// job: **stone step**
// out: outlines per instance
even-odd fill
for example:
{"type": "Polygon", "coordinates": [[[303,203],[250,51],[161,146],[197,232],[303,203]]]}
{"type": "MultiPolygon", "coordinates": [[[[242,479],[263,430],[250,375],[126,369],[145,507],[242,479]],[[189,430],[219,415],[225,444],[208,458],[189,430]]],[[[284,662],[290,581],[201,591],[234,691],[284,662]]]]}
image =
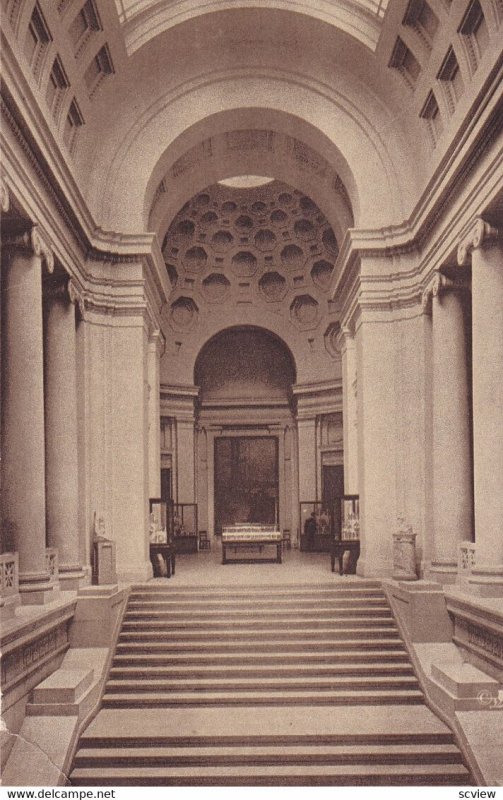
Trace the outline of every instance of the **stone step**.
{"type": "Polygon", "coordinates": [[[262,599],[266,598],[272,602],[286,598],[292,600],[296,598],[322,598],[333,599],[345,597],[380,597],[381,599],[385,596],[380,584],[363,584],[359,581],[353,585],[349,583],[340,584],[292,586],[250,586],[240,589],[235,586],[224,587],[222,586],[198,587],[165,586],[164,584],[151,584],[141,587],[132,587],[129,595],[130,599],[159,599],[163,596],[171,600],[194,601],[207,600],[211,602],[220,599],[231,600],[235,599],[248,600],[262,599]]]}
{"type": "Polygon", "coordinates": [[[314,622],[320,620],[331,620],[343,623],[349,620],[362,618],[371,621],[378,619],[393,620],[390,608],[379,606],[374,608],[357,607],[345,609],[326,610],[314,608],[308,611],[298,612],[294,610],[283,611],[279,609],[272,609],[262,612],[250,607],[240,610],[235,609],[220,611],[209,610],[204,609],[188,612],[166,609],[147,609],[139,611],[128,608],[124,617],[124,622],[134,622],[159,621],[168,620],[192,624],[197,621],[215,623],[221,621],[239,621],[248,622],[252,624],[283,620],[290,621],[295,618],[296,624],[314,622]]]}
{"type": "Polygon", "coordinates": [[[170,769],[163,767],[152,767],[80,768],[73,771],[71,778],[72,784],[77,786],[108,785],[154,786],[169,785],[228,785],[232,786],[241,785],[249,786],[256,785],[291,785],[295,786],[330,785],[354,786],[369,785],[430,785],[472,785],[471,775],[463,764],[398,764],[394,765],[361,763],[356,765],[280,765],[256,767],[247,766],[181,767],[170,769]]]}
{"type": "Polygon", "coordinates": [[[428,708],[379,582],[349,580],[320,586],[186,587],[167,583],[136,586],[130,596],[99,713],[82,736],[71,776],[72,785],[249,786],[469,785],[472,780],[450,730],[428,708]]]}
{"type": "Polygon", "coordinates": [[[396,625],[393,618],[380,617],[373,619],[362,617],[343,619],[330,617],[319,619],[313,618],[308,620],[304,619],[289,618],[282,621],[278,619],[262,620],[258,618],[254,620],[229,618],[222,620],[184,620],[167,616],[166,618],[156,619],[131,620],[126,618],[122,626],[122,632],[132,633],[136,632],[145,633],[152,631],[163,631],[168,632],[181,630],[186,631],[219,631],[250,630],[254,631],[267,630],[284,630],[285,624],[294,622],[293,627],[298,631],[326,629],[344,629],[347,625],[350,629],[363,628],[370,630],[376,627],[396,630],[396,625]]]}
{"type": "Polygon", "coordinates": [[[149,581],[131,585],[131,592],[144,591],[173,592],[191,594],[195,592],[226,593],[268,592],[269,594],[273,592],[313,592],[321,590],[336,591],[345,590],[349,588],[360,589],[365,588],[382,589],[382,584],[380,580],[353,576],[347,576],[347,580],[341,581],[328,580],[324,582],[298,582],[277,584],[278,582],[250,584],[240,586],[235,583],[224,584],[220,583],[198,584],[177,584],[175,588],[164,582],[149,581]]]}
{"type": "Polygon", "coordinates": [[[111,692],[107,686],[102,703],[102,708],[133,708],[186,706],[184,707],[217,705],[222,707],[240,705],[251,706],[274,705],[314,705],[323,704],[341,705],[424,704],[424,698],[421,692],[415,689],[403,689],[377,690],[336,689],[313,691],[266,692],[262,691],[246,692],[242,690],[233,692],[221,691],[198,693],[193,691],[176,693],[172,691],[162,692],[111,692]]]}
{"type": "MultiPolygon", "coordinates": [[[[234,642],[241,641],[246,642],[271,640],[275,641],[279,639],[292,641],[305,642],[315,640],[320,643],[325,638],[331,641],[336,640],[367,639],[372,638],[377,641],[382,636],[395,641],[400,641],[400,637],[394,625],[382,626],[367,626],[355,627],[345,629],[325,627],[321,627],[315,631],[308,630],[304,631],[289,630],[285,631],[284,627],[277,630],[269,628],[260,629],[254,628],[246,632],[236,631],[228,628],[217,630],[220,643],[228,641],[234,642]]],[[[214,642],[216,633],[208,626],[204,631],[182,629],[175,631],[149,631],[121,632],[119,636],[119,643],[133,642],[138,643],[147,641],[152,643],[165,641],[168,637],[171,643],[203,642],[207,641],[214,642]]]]}
{"type": "Polygon", "coordinates": [[[365,597],[360,597],[341,599],[324,599],[314,598],[293,600],[289,598],[272,601],[268,598],[252,598],[240,600],[222,600],[218,602],[210,601],[205,602],[199,601],[187,602],[174,600],[167,596],[161,600],[153,599],[138,600],[129,598],[128,605],[128,610],[140,611],[145,610],[152,612],[158,610],[175,610],[181,613],[220,611],[222,612],[238,610],[246,611],[251,609],[274,613],[274,608],[297,613],[305,611],[315,610],[331,612],[331,611],[360,609],[370,611],[376,608],[389,611],[389,607],[383,596],[369,598],[365,597]]]}
{"type": "Polygon", "coordinates": [[[206,665],[194,667],[162,666],[134,667],[125,662],[125,666],[120,667],[113,665],[110,671],[110,678],[114,680],[123,679],[133,679],[141,681],[149,681],[153,679],[198,679],[211,678],[230,679],[239,677],[258,678],[295,677],[299,679],[305,677],[318,677],[361,676],[378,677],[390,675],[396,676],[400,675],[415,676],[410,664],[393,662],[385,664],[378,661],[361,664],[351,662],[344,665],[318,665],[292,664],[268,666],[255,665],[246,667],[241,664],[235,665],[206,665]]]}
{"type": "Polygon", "coordinates": [[[218,707],[199,707],[195,709],[174,708],[168,718],[155,708],[103,709],[91,722],[83,737],[89,746],[102,742],[107,746],[189,746],[293,745],[316,744],[374,744],[439,743],[454,744],[453,732],[423,704],[412,709],[405,705],[382,706],[378,705],[366,707],[364,713],[355,705],[337,706],[317,705],[315,715],[301,707],[269,708],[262,713],[252,705],[233,709],[227,708],[224,715],[218,707]]]}
{"type": "Polygon", "coordinates": [[[148,736],[130,733],[120,735],[115,731],[108,730],[100,735],[92,734],[88,730],[81,736],[79,753],[83,753],[88,748],[97,748],[101,751],[111,748],[130,749],[138,748],[148,752],[149,748],[215,748],[278,747],[283,751],[290,748],[354,746],[358,748],[379,746],[385,748],[397,745],[403,745],[407,751],[411,747],[446,745],[453,747],[459,752],[450,731],[440,732],[406,731],[389,733],[381,731],[367,734],[351,732],[340,734],[331,734],[271,735],[265,732],[260,735],[220,735],[204,736],[192,735],[161,736],[152,734],[148,736]]]}
{"type": "Polygon", "coordinates": [[[341,649],[361,651],[372,650],[395,650],[401,647],[406,652],[401,639],[397,636],[383,638],[366,636],[366,637],[336,641],[335,637],[304,640],[297,636],[294,641],[277,638],[270,642],[265,642],[263,637],[256,641],[245,640],[237,643],[235,637],[231,637],[229,641],[224,643],[212,641],[175,642],[170,639],[165,641],[154,641],[140,642],[132,640],[123,642],[119,641],[116,648],[116,654],[132,653],[173,653],[177,654],[186,653],[241,653],[252,652],[257,654],[262,653],[283,653],[297,651],[332,651],[336,652],[341,649]]]}
{"type": "Polygon", "coordinates": [[[244,691],[290,691],[355,689],[390,689],[395,688],[414,689],[418,688],[417,678],[413,674],[406,676],[389,675],[373,678],[366,676],[343,675],[324,679],[317,676],[303,676],[301,681],[298,676],[280,676],[267,679],[259,677],[258,682],[246,677],[236,677],[231,680],[224,676],[212,679],[195,679],[185,678],[181,680],[174,678],[161,679],[151,676],[145,681],[109,678],[106,685],[106,692],[134,692],[151,691],[182,692],[191,691],[198,692],[217,691],[221,692],[244,691]]]}
{"type": "Polygon", "coordinates": [[[393,764],[418,764],[427,763],[462,764],[461,752],[454,744],[427,745],[410,742],[406,744],[374,744],[360,745],[342,744],[326,745],[314,743],[310,745],[261,745],[240,747],[206,746],[161,746],[131,747],[86,747],[79,750],[75,759],[75,768],[85,767],[150,766],[197,766],[298,764],[329,764],[333,765],[370,763],[393,764]]]}
{"type": "Polygon", "coordinates": [[[396,665],[409,665],[408,655],[404,649],[386,651],[378,650],[366,650],[361,652],[339,650],[335,651],[308,653],[300,651],[287,652],[283,654],[269,654],[245,653],[230,655],[223,653],[195,653],[189,656],[173,653],[168,655],[158,654],[132,654],[128,648],[127,652],[116,654],[113,659],[113,667],[136,667],[142,670],[148,667],[171,667],[175,669],[181,667],[208,667],[217,668],[221,666],[280,667],[284,665],[295,667],[329,665],[335,668],[339,665],[352,664],[360,666],[379,662],[384,667],[396,665]]]}

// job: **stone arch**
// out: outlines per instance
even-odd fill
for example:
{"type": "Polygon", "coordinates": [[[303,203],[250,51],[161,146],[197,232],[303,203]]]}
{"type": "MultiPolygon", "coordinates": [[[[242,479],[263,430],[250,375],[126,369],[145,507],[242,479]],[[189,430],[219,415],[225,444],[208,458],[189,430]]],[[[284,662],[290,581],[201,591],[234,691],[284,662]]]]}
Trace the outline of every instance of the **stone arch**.
{"type": "Polygon", "coordinates": [[[200,401],[230,399],[236,403],[259,399],[290,400],[291,386],[295,383],[297,371],[294,356],[284,340],[264,327],[249,325],[239,325],[225,328],[209,338],[200,349],[194,363],[194,384],[200,388],[200,401]]]}
{"type": "MultiPolygon", "coordinates": [[[[108,227],[120,230],[146,229],[149,201],[167,170],[188,147],[213,130],[241,128],[243,116],[251,117],[256,125],[287,133],[297,129],[303,133],[300,139],[324,157],[341,177],[350,197],[356,224],[368,227],[379,227],[390,220],[390,212],[397,222],[402,220],[404,207],[415,183],[413,159],[405,158],[405,142],[394,136],[388,114],[374,97],[358,107],[348,97],[330,87],[291,73],[263,75],[264,70],[248,70],[240,76],[233,70],[198,79],[158,98],[130,129],[110,162],[110,169],[105,181],[100,181],[100,191],[105,184],[100,215],[108,227]],[[408,165],[398,177],[390,151],[408,165]],[[205,119],[197,119],[201,108],[208,110],[205,119]],[[371,118],[370,113],[381,115],[381,122],[371,118]],[[254,102],[260,97],[264,105],[257,108],[254,102]],[[123,204],[124,196],[131,197],[131,203],[123,204]]],[[[217,176],[204,177],[207,184],[217,176]]],[[[220,177],[229,177],[225,169],[220,177]]]]}

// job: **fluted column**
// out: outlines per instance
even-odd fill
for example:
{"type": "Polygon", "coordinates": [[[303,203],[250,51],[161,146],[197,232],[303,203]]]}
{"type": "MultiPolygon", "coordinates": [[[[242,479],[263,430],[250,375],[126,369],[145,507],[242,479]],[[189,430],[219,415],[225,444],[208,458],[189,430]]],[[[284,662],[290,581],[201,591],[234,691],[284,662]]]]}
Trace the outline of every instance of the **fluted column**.
{"type": "Polygon", "coordinates": [[[503,447],[502,443],[503,415],[503,241],[497,230],[479,217],[460,245],[458,251],[458,264],[463,265],[472,260],[472,331],[474,482],[475,534],[475,564],[469,584],[474,593],[490,596],[503,596],[503,447]]]}
{"type": "Polygon", "coordinates": [[[47,535],[48,545],[58,549],[61,588],[68,590],[76,589],[83,583],[85,575],[80,562],[78,496],[77,400],[76,329],[75,304],[80,298],[71,280],[65,279],[56,283],[49,283],[44,287],[45,311],[45,378],[46,476],[47,535]]]}
{"type": "Polygon", "coordinates": [[[465,336],[465,327],[462,294],[467,288],[465,283],[453,281],[439,273],[435,277],[423,296],[425,309],[432,311],[433,349],[433,506],[434,528],[432,561],[429,572],[431,577],[442,583],[456,582],[457,572],[458,542],[472,538],[473,513],[468,391],[467,358],[465,336]]]}
{"type": "Polygon", "coordinates": [[[50,246],[38,228],[25,228],[15,232],[3,231],[2,286],[2,520],[7,549],[19,551],[20,592],[23,603],[44,603],[54,597],[54,584],[50,583],[46,560],[46,528],[44,418],[42,285],[42,263],[51,273],[54,262],[50,246]]]}

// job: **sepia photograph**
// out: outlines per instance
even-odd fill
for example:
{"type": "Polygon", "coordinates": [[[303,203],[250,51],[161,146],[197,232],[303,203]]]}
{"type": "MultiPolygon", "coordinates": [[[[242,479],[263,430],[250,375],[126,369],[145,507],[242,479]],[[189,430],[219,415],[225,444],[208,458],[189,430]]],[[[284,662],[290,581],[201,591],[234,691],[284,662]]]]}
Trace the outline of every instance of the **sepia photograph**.
{"type": "Polygon", "coordinates": [[[161,799],[160,787],[188,787],[197,799],[215,787],[312,789],[325,798],[380,798],[398,787],[418,797],[501,797],[503,783],[503,0],[0,0],[1,109],[0,506],[1,798],[132,798],[135,787],[161,799]]]}

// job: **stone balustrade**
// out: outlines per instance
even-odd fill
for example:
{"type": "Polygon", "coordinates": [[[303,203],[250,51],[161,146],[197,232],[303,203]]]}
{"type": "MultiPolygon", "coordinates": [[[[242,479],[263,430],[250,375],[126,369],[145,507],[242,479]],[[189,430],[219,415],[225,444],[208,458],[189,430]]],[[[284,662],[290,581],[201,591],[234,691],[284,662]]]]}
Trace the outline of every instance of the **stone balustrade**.
{"type": "Polygon", "coordinates": [[[17,595],[19,591],[19,572],[18,555],[16,551],[15,553],[5,553],[0,556],[0,593],[2,599],[17,595]]]}
{"type": "Polygon", "coordinates": [[[468,541],[463,541],[459,543],[458,550],[458,583],[463,585],[468,582],[468,580],[472,573],[472,571],[476,564],[476,546],[474,542],[468,541]]]}

